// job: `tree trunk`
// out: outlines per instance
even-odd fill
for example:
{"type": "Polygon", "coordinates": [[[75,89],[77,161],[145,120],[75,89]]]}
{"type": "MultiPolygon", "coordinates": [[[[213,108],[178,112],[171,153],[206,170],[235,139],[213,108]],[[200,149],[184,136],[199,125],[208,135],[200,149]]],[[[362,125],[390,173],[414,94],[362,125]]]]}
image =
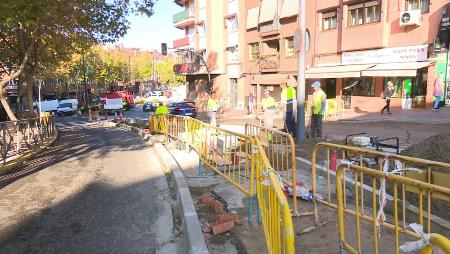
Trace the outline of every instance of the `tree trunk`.
{"type": "Polygon", "coordinates": [[[10,107],[10,106],[6,99],[4,95],[4,92],[2,88],[0,88],[0,101],[7,114],[11,121],[17,121],[17,119],[14,114],[10,107]]]}

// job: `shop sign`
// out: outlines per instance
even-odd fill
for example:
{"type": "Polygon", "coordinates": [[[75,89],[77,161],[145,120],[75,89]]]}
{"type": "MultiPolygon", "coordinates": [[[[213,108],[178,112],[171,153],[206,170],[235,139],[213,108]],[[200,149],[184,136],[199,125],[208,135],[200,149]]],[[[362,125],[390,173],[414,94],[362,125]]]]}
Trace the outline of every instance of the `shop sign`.
{"type": "Polygon", "coordinates": [[[375,50],[362,51],[350,52],[342,52],[342,64],[348,65],[351,64],[371,64],[384,63],[401,62],[405,62],[426,61],[428,57],[428,45],[419,45],[415,46],[402,47],[390,48],[386,48],[375,50]]]}

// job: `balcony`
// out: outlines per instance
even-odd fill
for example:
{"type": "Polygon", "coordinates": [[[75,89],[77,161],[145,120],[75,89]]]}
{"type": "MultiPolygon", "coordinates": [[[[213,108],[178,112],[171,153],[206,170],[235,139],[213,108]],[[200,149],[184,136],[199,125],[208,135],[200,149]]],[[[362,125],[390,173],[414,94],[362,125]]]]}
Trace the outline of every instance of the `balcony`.
{"type": "Polygon", "coordinates": [[[265,55],[261,56],[260,61],[260,71],[263,72],[275,72],[279,71],[280,63],[280,58],[279,54],[274,54],[276,55],[265,55]]]}
{"type": "Polygon", "coordinates": [[[173,23],[175,27],[182,29],[195,23],[194,14],[194,10],[190,8],[173,15],[173,23]]]}
{"type": "Polygon", "coordinates": [[[185,47],[190,45],[190,36],[186,36],[184,37],[173,41],[173,48],[178,48],[185,47]]]}
{"type": "Polygon", "coordinates": [[[280,32],[280,25],[278,21],[273,21],[275,22],[267,23],[260,25],[260,34],[263,36],[277,34],[281,33],[280,32]]]}

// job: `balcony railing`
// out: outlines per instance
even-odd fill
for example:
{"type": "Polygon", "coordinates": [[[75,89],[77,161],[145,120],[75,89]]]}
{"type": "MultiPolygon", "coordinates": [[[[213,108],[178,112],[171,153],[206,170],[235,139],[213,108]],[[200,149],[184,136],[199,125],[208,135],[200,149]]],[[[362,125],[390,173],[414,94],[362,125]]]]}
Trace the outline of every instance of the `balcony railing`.
{"type": "Polygon", "coordinates": [[[190,37],[188,36],[186,36],[184,37],[173,41],[173,46],[174,48],[178,48],[186,46],[189,46],[190,44],[190,37]]]}
{"type": "Polygon", "coordinates": [[[180,22],[186,20],[191,17],[194,17],[194,10],[193,8],[189,8],[182,11],[173,15],[173,23],[175,24],[180,22]]]}
{"type": "Polygon", "coordinates": [[[267,23],[260,26],[260,33],[264,33],[279,32],[280,26],[279,22],[276,19],[275,21],[271,23],[267,23]]]}
{"type": "Polygon", "coordinates": [[[270,72],[277,71],[279,70],[280,62],[280,58],[279,54],[274,54],[276,55],[265,55],[261,56],[260,61],[260,71],[263,72],[270,72]]]}

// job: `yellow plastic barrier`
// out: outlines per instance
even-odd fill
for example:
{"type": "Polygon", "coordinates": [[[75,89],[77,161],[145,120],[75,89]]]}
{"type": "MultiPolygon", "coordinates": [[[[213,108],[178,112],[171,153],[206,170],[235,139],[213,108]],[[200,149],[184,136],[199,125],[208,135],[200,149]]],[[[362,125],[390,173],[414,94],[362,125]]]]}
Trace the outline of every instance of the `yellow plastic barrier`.
{"type": "Polygon", "coordinates": [[[249,222],[252,222],[252,210],[253,197],[256,189],[258,203],[260,210],[267,246],[270,253],[280,253],[295,254],[293,226],[289,205],[280,185],[279,179],[276,172],[272,168],[264,147],[259,139],[254,139],[250,136],[236,133],[209,125],[192,118],[168,115],[166,116],[150,116],[149,124],[152,131],[162,133],[173,139],[184,142],[194,149],[199,155],[200,160],[199,167],[199,174],[203,174],[203,166],[207,166],[249,197],[249,222]]]}
{"type": "MultiPolygon", "coordinates": [[[[369,149],[328,143],[319,143],[313,148],[311,173],[312,177],[312,190],[314,198],[314,214],[317,227],[320,219],[317,204],[319,203],[336,208],[336,200],[333,196],[332,189],[335,169],[331,169],[333,153],[337,156],[336,163],[340,160],[349,160],[349,158],[361,166],[370,167],[369,159],[376,163],[372,166],[380,171],[387,160],[392,164],[390,168],[394,167],[395,160],[401,164],[401,169],[419,169],[423,171],[420,175],[425,178],[421,179],[414,177],[414,179],[419,180],[447,188],[449,188],[449,183],[441,180],[446,179],[450,176],[450,164],[439,162],[387,153],[369,149]],[[326,180],[326,188],[323,199],[318,199],[318,177],[317,170],[318,166],[326,169],[322,174],[326,180]],[[318,163],[318,153],[324,148],[325,154],[320,161],[324,163],[318,163]],[[447,171],[447,173],[438,173],[437,169],[447,171]]],[[[427,221],[426,230],[429,234],[431,230],[432,206],[432,199],[439,199],[443,202],[450,202],[449,196],[442,196],[438,193],[427,192],[425,195],[427,200],[426,205],[426,219],[423,213],[423,195],[419,195],[418,204],[420,223],[423,224],[424,217],[427,221]]],[[[402,194],[401,202],[402,206],[402,227],[405,231],[407,226],[406,199],[407,193],[419,193],[418,189],[412,186],[402,186],[400,190],[402,194]]],[[[404,175],[411,179],[418,171],[410,170],[406,170],[404,175]]],[[[347,208],[346,191],[344,191],[344,207],[347,208]]],[[[362,203],[362,213],[364,213],[364,203],[362,203]]],[[[362,199],[365,192],[361,191],[362,199]]],[[[346,189],[346,182],[344,182],[344,189],[346,189]]],[[[364,173],[361,176],[364,182],[364,173]]],[[[359,188],[363,190],[362,184],[359,188]]]]}
{"type": "Polygon", "coordinates": [[[254,155],[254,166],[256,174],[256,183],[257,197],[262,219],[268,251],[270,253],[284,253],[286,254],[295,253],[293,225],[289,205],[280,185],[281,180],[275,170],[273,170],[269,161],[265,154],[265,149],[262,144],[257,138],[255,140],[256,151],[254,155]]]}
{"type": "MultiPolygon", "coordinates": [[[[336,187],[337,199],[338,221],[340,249],[352,253],[366,253],[369,248],[364,248],[364,244],[372,245],[373,253],[386,253],[388,247],[392,250],[388,252],[399,254],[400,240],[400,233],[419,240],[422,237],[416,233],[400,227],[399,216],[399,186],[406,186],[414,187],[420,190],[417,195],[420,200],[422,193],[438,193],[443,196],[450,197],[450,189],[419,181],[391,173],[387,173],[376,170],[354,165],[340,165],[336,172],[336,187]],[[353,180],[351,184],[355,191],[355,197],[354,210],[349,210],[345,205],[345,183],[346,171],[353,174],[353,180]],[[355,216],[356,222],[356,232],[356,240],[353,245],[347,241],[345,230],[346,220],[343,212],[349,212],[355,216]],[[365,182],[370,182],[372,190],[377,190],[381,186],[379,192],[373,191],[371,199],[371,206],[365,208],[371,211],[371,216],[366,215],[361,211],[364,209],[361,205],[368,201],[362,196],[363,190],[359,191],[359,186],[363,186],[365,182]],[[379,237],[379,227],[385,227],[394,230],[393,246],[389,246],[389,240],[383,239],[383,243],[379,237]],[[373,237],[372,241],[366,239],[361,236],[362,220],[372,223],[373,237]],[[383,210],[388,208],[388,203],[391,207],[393,219],[389,217],[379,216],[383,210]],[[384,195],[386,198],[389,192],[392,196],[392,200],[385,203],[382,209],[377,206],[379,201],[383,205],[384,195]],[[362,175],[366,175],[366,181],[362,180],[362,175]]],[[[449,240],[442,236],[437,234],[431,234],[431,238],[430,243],[440,248],[448,254],[450,250],[449,240]]],[[[430,253],[430,248],[426,246],[422,253],[430,253]]],[[[421,214],[423,214],[423,210],[420,206],[421,214]]],[[[423,221],[419,222],[423,225],[423,221]]]]}
{"type": "MultiPolygon", "coordinates": [[[[292,187],[293,193],[297,193],[296,159],[295,143],[293,137],[288,133],[283,132],[251,124],[245,124],[245,134],[259,139],[263,146],[266,155],[270,163],[282,178],[285,183],[292,187]]],[[[299,215],[297,205],[297,199],[293,197],[293,213],[297,216],[299,215]]]]}

